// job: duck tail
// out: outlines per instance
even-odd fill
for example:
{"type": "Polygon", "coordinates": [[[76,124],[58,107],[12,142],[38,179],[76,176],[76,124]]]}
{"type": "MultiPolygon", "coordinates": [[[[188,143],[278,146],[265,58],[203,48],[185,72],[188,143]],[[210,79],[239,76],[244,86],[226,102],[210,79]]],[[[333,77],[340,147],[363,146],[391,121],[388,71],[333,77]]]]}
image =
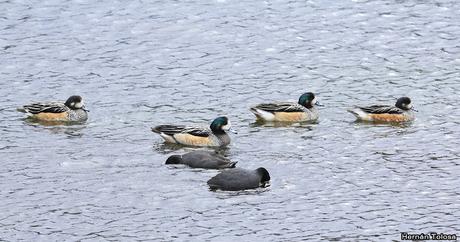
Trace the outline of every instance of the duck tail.
{"type": "Polygon", "coordinates": [[[347,109],[347,111],[351,113],[359,119],[366,119],[368,116],[368,114],[362,110],[362,109],[358,107],[355,107],[351,109],[347,109]]]}
{"type": "Polygon", "coordinates": [[[259,115],[258,109],[255,107],[250,107],[250,109],[249,109],[252,113],[256,115],[256,116],[259,115]]]}
{"type": "Polygon", "coordinates": [[[157,133],[158,133],[158,134],[162,132],[160,130],[161,126],[154,126],[156,127],[152,127],[151,130],[152,132],[157,133]]]}
{"type": "Polygon", "coordinates": [[[258,112],[258,109],[254,107],[250,107],[250,109],[249,109],[256,117],[260,119],[261,117],[262,119],[262,115],[258,112]]]}
{"type": "Polygon", "coordinates": [[[347,109],[347,111],[351,113],[357,117],[359,117],[359,114],[357,110],[358,110],[358,108],[355,108],[351,109],[347,109]]]}
{"type": "Polygon", "coordinates": [[[27,113],[27,110],[23,107],[19,107],[16,109],[18,112],[27,113]]]}
{"type": "Polygon", "coordinates": [[[260,109],[256,107],[251,107],[250,110],[256,117],[257,119],[262,120],[269,121],[273,121],[275,117],[274,114],[264,110],[260,109]]]}

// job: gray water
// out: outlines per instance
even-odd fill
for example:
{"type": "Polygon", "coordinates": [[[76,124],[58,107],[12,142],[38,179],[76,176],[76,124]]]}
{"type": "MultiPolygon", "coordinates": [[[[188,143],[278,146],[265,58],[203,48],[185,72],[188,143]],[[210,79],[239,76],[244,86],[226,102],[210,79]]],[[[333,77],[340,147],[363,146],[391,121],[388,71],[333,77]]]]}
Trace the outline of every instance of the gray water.
{"type": "Polygon", "coordinates": [[[458,96],[460,91],[460,5],[455,1],[197,1],[8,1],[0,1],[0,241],[106,241],[168,240],[191,241],[297,241],[302,239],[339,241],[399,241],[401,233],[460,233],[460,149],[458,96]],[[149,131],[151,126],[167,123],[197,125],[207,125],[218,115],[227,115],[240,134],[232,135],[232,144],[222,152],[241,167],[252,169],[262,166],[269,169],[272,179],[270,188],[239,192],[210,192],[205,182],[218,171],[165,166],[164,161],[170,154],[179,154],[194,149],[163,144],[163,139],[149,131]],[[324,107],[320,107],[320,120],[314,124],[283,125],[257,124],[248,107],[261,102],[295,100],[305,91],[314,91],[324,107]],[[63,100],[74,94],[82,95],[90,111],[87,123],[76,125],[46,125],[27,121],[15,108],[32,101],[63,100]],[[402,95],[410,96],[418,111],[416,121],[407,125],[378,125],[354,122],[354,117],[345,111],[349,106],[385,103],[392,104],[402,95]]]}

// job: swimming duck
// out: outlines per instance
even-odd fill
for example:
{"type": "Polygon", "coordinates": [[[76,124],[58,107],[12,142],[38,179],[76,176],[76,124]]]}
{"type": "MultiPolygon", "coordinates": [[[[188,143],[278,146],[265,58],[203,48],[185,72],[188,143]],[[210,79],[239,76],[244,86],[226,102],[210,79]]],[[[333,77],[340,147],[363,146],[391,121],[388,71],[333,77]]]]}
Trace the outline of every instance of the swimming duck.
{"type": "Polygon", "coordinates": [[[317,120],[319,116],[317,111],[314,105],[320,105],[316,100],[315,96],[312,92],[308,92],[301,95],[297,103],[288,102],[284,102],[266,103],[257,105],[250,108],[250,111],[256,115],[257,119],[267,121],[297,122],[308,121],[312,121],[317,120]]]}
{"type": "Polygon", "coordinates": [[[406,122],[415,120],[415,115],[412,111],[416,111],[412,106],[410,98],[406,97],[402,97],[397,100],[395,106],[387,105],[375,105],[364,107],[355,107],[352,109],[346,110],[356,116],[358,120],[368,121],[383,122],[406,122]]]}
{"type": "Polygon", "coordinates": [[[230,122],[227,117],[223,116],[214,119],[210,126],[210,129],[203,128],[197,127],[193,127],[182,125],[160,125],[152,128],[152,131],[159,134],[166,142],[192,146],[203,146],[214,147],[225,146],[230,143],[230,138],[225,131],[229,131],[231,127],[230,122]]]}
{"type": "Polygon", "coordinates": [[[230,168],[234,168],[237,162],[233,162],[229,160],[222,156],[218,155],[214,152],[206,151],[193,151],[180,155],[172,155],[167,159],[165,164],[183,164],[189,166],[193,168],[218,169],[230,168]]]}
{"type": "Polygon", "coordinates": [[[87,120],[88,116],[87,114],[88,110],[86,110],[82,100],[81,96],[74,95],[69,97],[65,102],[41,102],[33,103],[28,105],[24,105],[22,108],[18,108],[18,112],[19,111],[29,114],[31,118],[43,121],[73,121],[78,122],[87,120]]]}
{"type": "Polygon", "coordinates": [[[235,191],[239,190],[252,189],[260,187],[265,187],[269,186],[270,176],[268,172],[265,168],[261,167],[255,170],[249,170],[240,168],[236,168],[223,171],[210,179],[207,183],[211,190],[222,190],[235,191]]]}

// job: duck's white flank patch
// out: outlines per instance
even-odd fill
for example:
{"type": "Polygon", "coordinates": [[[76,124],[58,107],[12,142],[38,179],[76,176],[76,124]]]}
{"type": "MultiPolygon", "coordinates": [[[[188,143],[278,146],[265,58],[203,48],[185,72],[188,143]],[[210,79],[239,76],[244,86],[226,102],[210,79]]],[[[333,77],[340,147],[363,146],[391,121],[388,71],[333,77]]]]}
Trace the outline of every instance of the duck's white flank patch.
{"type": "Polygon", "coordinates": [[[275,115],[273,113],[269,112],[259,109],[256,108],[253,110],[250,111],[255,111],[253,113],[260,118],[267,121],[274,121],[275,119],[275,115]]]}

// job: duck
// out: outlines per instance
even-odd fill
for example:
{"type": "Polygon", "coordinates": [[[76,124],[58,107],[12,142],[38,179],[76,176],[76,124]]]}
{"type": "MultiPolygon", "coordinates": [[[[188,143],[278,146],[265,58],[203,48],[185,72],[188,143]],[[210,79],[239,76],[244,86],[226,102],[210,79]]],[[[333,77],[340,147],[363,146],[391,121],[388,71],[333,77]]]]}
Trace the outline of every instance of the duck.
{"type": "Polygon", "coordinates": [[[193,168],[216,169],[235,168],[237,162],[233,162],[224,157],[219,155],[214,152],[209,151],[197,150],[199,151],[194,151],[186,153],[182,155],[172,155],[168,157],[165,163],[169,165],[172,164],[183,164],[193,168]]]}
{"type": "Polygon", "coordinates": [[[226,116],[222,116],[214,119],[211,124],[209,129],[205,128],[182,125],[161,125],[151,128],[152,132],[157,133],[168,143],[172,143],[190,146],[209,147],[222,147],[226,146],[230,144],[230,138],[226,131],[231,131],[237,133],[231,129],[231,124],[229,120],[226,116]]]}
{"type": "Polygon", "coordinates": [[[260,167],[254,170],[250,170],[241,168],[237,168],[225,170],[208,180],[207,183],[211,190],[215,190],[234,191],[242,190],[253,189],[261,187],[268,187],[270,184],[270,176],[268,171],[264,167],[260,167]]]}
{"type": "Polygon", "coordinates": [[[285,122],[293,122],[314,121],[318,119],[319,117],[318,111],[316,110],[315,105],[320,106],[320,105],[316,100],[314,93],[310,92],[306,92],[300,96],[297,103],[291,102],[281,102],[267,103],[259,104],[250,108],[250,111],[255,115],[258,120],[266,121],[285,122]]]}
{"type": "Polygon", "coordinates": [[[362,107],[356,106],[346,111],[351,112],[358,120],[376,122],[409,122],[414,120],[415,116],[414,112],[416,112],[411,103],[411,99],[408,97],[399,97],[394,106],[390,105],[375,105],[362,107]]]}
{"type": "Polygon", "coordinates": [[[86,109],[81,96],[77,95],[72,95],[64,102],[58,102],[54,101],[46,102],[37,102],[22,106],[22,107],[17,110],[28,114],[30,118],[42,121],[63,121],[78,122],[85,121],[89,118],[87,113],[90,111],[86,109]]]}

